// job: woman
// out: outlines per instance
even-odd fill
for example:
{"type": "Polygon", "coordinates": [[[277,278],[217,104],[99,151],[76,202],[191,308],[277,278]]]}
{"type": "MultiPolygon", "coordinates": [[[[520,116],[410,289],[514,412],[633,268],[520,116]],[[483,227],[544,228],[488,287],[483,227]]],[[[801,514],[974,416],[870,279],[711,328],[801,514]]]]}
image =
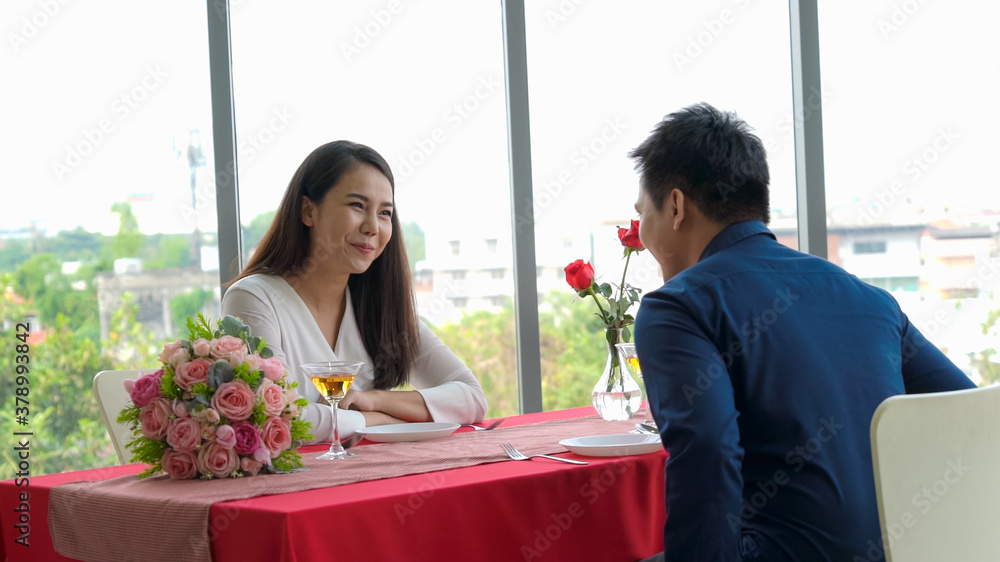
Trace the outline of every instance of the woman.
{"type": "Polygon", "coordinates": [[[271,225],[246,267],[224,296],[221,313],[241,318],[256,336],[263,338],[299,384],[298,389],[311,403],[304,414],[317,441],[330,441],[333,430],[332,414],[299,366],[304,363],[330,360],[363,361],[365,365],[339,407],[351,409],[338,415],[340,433],[343,438],[366,426],[413,421],[468,423],[481,421],[487,411],[487,400],[474,374],[416,316],[407,258],[394,206],[394,179],[387,163],[373,148],[347,141],[335,141],[319,147],[310,154],[295,172],[271,225]],[[407,382],[416,390],[392,391],[407,382]]]}

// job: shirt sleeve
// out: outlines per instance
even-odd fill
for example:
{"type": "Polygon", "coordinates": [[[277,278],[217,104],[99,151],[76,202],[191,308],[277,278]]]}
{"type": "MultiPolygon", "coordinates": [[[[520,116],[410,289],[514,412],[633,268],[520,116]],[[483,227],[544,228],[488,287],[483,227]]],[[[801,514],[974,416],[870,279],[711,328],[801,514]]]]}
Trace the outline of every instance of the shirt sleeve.
{"type": "MultiPolygon", "coordinates": [[[[228,289],[222,301],[222,314],[240,318],[250,329],[253,335],[262,338],[284,366],[286,371],[290,373],[284,349],[284,343],[276,312],[268,301],[248,290],[238,287],[228,289]]],[[[315,440],[304,442],[308,444],[333,442],[333,417],[329,405],[324,401],[311,403],[303,410],[302,419],[312,424],[310,431],[315,440]]],[[[341,439],[346,439],[367,425],[364,416],[361,412],[349,410],[338,410],[337,420],[341,439]]],[[[304,392],[299,393],[304,396],[304,392]]]]}
{"type": "Polygon", "coordinates": [[[902,336],[900,362],[906,394],[939,392],[975,388],[975,384],[935,346],[929,342],[917,328],[910,323],[907,317],[903,315],[904,326],[902,336]]]}
{"type": "Polygon", "coordinates": [[[661,433],[661,440],[669,455],[666,465],[666,496],[667,516],[664,528],[664,561],[717,560],[737,560],[741,527],[740,515],[743,481],[741,470],[743,457],[732,382],[715,346],[685,306],[675,295],[658,293],[646,296],[642,301],[636,325],[636,344],[651,408],[661,433]]]}
{"type": "Polygon", "coordinates": [[[481,385],[469,368],[421,321],[419,327],[420,350],[418,357],[410,371],[410,384],[421,394],[434,421],[464,424],[479,422],[485,417],[487,410],[487,401],[481,385]]]}

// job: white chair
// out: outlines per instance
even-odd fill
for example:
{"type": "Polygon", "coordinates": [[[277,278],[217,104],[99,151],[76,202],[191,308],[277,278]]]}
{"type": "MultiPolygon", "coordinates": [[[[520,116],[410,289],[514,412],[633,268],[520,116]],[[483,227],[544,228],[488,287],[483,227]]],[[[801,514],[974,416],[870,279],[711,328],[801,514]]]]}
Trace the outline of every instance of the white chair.
{"type": "Polygon", "coordinates": [[[116,422],[119,412],[130,400],[122,382],[127,379],[137,379],[142,375],[151,371],[143,370],[107,370],[99,372],[94,378],[93,385],[93,394],[101,411],[102,419],[114,446],[119,459],[122,464],[128,464],[130,456],[125,448],[132,436],[127,426],[116,422]]]}
{"type": "Polygon", "coordinates": [[[1000,531],[996,528],[1000,518],[1000,385],[969,390],[889,397],[877,409],[870,424],[874,471],[884,546],[887,562],[949,561],[980,562],[1000,560],[1000,531]]]}

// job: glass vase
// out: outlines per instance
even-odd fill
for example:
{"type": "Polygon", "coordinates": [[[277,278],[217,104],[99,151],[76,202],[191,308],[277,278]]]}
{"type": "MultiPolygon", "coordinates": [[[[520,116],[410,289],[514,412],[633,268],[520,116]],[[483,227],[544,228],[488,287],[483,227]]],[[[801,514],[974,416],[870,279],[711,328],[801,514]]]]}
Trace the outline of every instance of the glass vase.
{"type": "Polygon", "coordinates": [[[609,329],[605,331],[607,343],[607,358],[604,371],[594,387],[592,394],[592,404],[603,420],[614,421],[628,420],[639,410],[642,397],[642,392],[637,382],[621,364],[615,345],[623,342],[623,329],[609,329]]]}

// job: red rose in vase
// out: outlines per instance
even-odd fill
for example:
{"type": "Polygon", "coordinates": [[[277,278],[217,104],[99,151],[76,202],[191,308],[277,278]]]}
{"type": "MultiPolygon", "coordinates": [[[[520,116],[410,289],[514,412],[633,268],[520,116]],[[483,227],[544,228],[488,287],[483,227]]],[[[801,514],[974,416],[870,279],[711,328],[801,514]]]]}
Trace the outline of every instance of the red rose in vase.
{"type": "Polygon", "coordinates": [[[594,275],[594,270],[590,263],[584,263],[582,259],[578,259],[564,268],[567,283],[573,288],[578,291],[584,291],[592,286],[594,275]]]}

